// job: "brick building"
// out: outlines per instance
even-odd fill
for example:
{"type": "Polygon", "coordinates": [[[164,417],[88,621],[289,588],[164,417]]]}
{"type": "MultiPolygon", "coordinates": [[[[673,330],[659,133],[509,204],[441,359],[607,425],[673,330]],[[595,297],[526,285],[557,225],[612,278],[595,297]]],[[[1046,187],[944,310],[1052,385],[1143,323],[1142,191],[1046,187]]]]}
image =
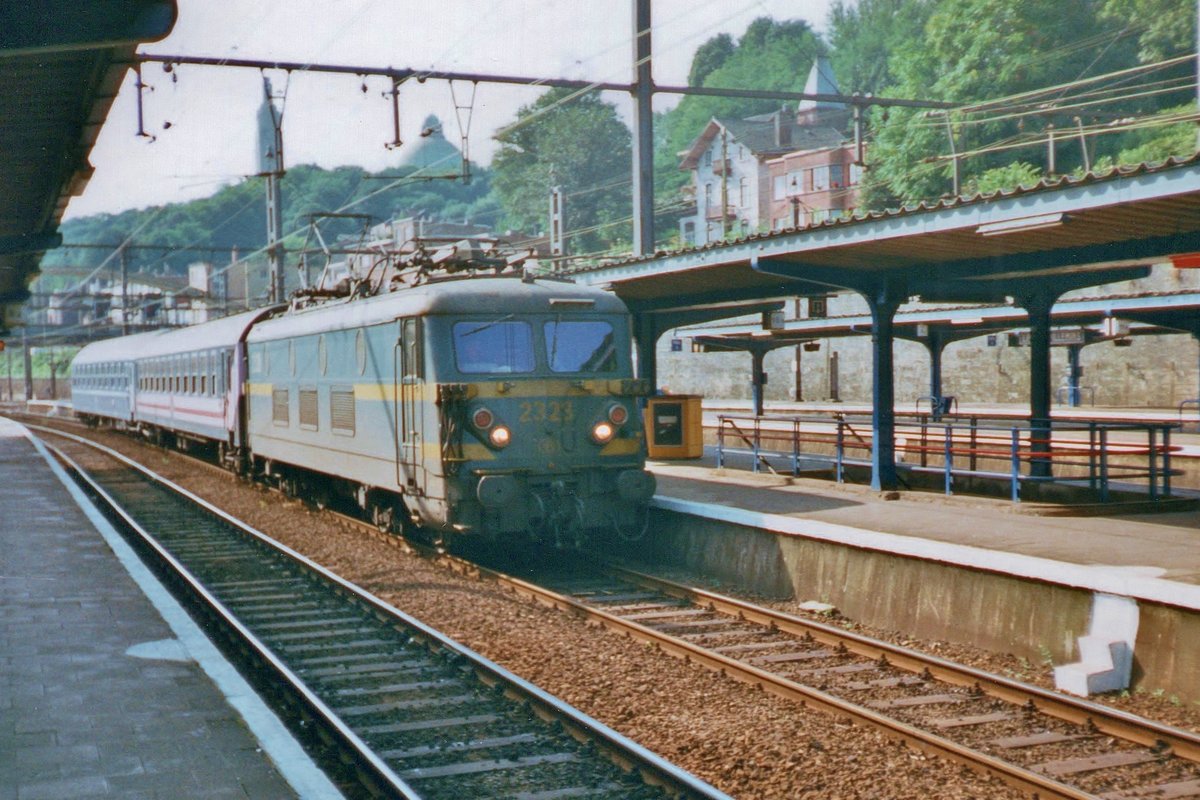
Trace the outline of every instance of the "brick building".
{"type": "MultiPolygon", "coordinates": [[[[740,119],[712,118],[683,155],[679,168],[693,172],[690,188],[696,207],[679,221],[683,245],[704,245],[727,237],[809,225],[850,213],[856,206],[860,167],[854,164],[854,150],[845,133],[851,116],[843,103],[805,100],[793,111],[786,109],[740,119]]],[[[804,92],[811,94],[838,94],[829,61],[822,56],[813,65],[804,92]]]]}

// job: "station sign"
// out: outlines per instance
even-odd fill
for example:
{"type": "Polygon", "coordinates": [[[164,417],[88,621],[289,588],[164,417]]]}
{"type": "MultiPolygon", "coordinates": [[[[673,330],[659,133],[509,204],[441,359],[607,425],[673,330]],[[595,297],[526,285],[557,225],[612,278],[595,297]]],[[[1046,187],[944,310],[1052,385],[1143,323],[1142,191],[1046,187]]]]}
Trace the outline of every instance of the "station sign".
{"type": "MultiPolygon", "coordinates": [[[[1050,330],[1050,346],[1065,346],[1086,344],[1086,333],[1084,328],[1056,328],[1050,330]]],[[[1019,346],[1026,347],[1030,346],[1030,331],[1021,331],[1019,335],[1019,346]]]]}

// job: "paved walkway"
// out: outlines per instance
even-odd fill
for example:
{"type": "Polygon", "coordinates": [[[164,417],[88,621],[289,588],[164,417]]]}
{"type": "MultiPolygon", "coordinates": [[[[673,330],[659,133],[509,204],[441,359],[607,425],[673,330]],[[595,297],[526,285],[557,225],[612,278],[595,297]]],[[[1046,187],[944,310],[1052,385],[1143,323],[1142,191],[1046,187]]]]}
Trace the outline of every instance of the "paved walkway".
{"type": "Polygon", "coordinates": [[[61,469],[51,465],[19,425],[0,417],[0,800],[59,800],[63,798],[247,798],[340,797],[277,720],[106,523],[60,480],[61,469]]]}

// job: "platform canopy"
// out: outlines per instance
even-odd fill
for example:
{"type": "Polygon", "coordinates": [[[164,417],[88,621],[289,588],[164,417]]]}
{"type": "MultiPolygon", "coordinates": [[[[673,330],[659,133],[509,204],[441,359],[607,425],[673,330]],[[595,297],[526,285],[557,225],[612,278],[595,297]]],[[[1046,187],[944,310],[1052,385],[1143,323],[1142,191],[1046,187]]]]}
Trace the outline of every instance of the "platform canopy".
{"type": "MultiPolygon", "coordinates": [[[[754,235],[728,242],[575,270],[576,279],[611,287],[634,311],[640,376],[655,383],[655,342],[665,330],[690,322],[697,309],[708,307],[708,319],[716,319],[722,303],[734,317],[739,303],[844,289],[859,293],[869,306],[872,353],[872,487],[889,490],[897,485],[894,445],[894,347],[898,308],[911,301],[1015,305],[1024,310],[1029,328],[1030,377],[1031,474],[1039,478],[1052,477],[1048,449],[1051,399],[1050,362],[1052,311],[1058,298],[1072,290],[1144,277],[1152,264],[1170,260],[1181,268],[1200,266],[1200,152],[1190,157],[1041,181],[1034,186],[855,216],[809,227],[754,235]]],[[[761,409],[764,343],[751,338],[741,343],[754,356],[752,380],[756,409],[761,409]]],[[[939,337],[928,342],[935,357],[930,393],[940,395],[940,352],[946,341],[939,337]]]]}
{"type": "Polygon", "coordinates": [[[928,301],[997,302],[1035,286],[1065,290],[1124,279],[1125,268],[1168,260],[1169,256],[1200,252],[1200,154],[1190,158],[1047,181],[1010,192],[974,196],[836,220],[805,228],[750,236],[733,241],[574,271],[577,280],[608,285],[634,309],[653,310],[686,307],[717,301],[752,300],[826,292],[831,288],[868,290],[886,282],[899,294],[928,301]]]}
{"type": "Polygon", "coordinates": [[[0,333],[6,330],[17,305],[28,299],[28,288],[44,252],[61,243],[58,227],[70,197],[80,194],[94,170],[87,159],[140,43],[159,40],[169,34],[177,15],[176,0],[37,0],[33,2],[6,2],[0,16],[0,333]]]}

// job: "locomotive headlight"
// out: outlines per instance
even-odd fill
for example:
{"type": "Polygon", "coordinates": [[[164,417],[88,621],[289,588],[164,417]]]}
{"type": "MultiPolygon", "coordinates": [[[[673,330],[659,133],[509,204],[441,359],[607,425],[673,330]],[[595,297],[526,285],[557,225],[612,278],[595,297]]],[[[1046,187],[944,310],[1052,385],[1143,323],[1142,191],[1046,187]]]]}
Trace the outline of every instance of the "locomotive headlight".
{"type": "Polygon", "coordinates": [[[494,417],[490,410],[483,408],[478,408],[472,416],[472,421],[475,427],[481,430],[485,430],[491,427],[494,421],[494,417]]]}
{"type": "Polygon", "coordinates": [[[591,434],[592,439],[598,444],[605,444],[611,440],[615,433],[615,427],[609,421],[600,421],[595,424],[592,429],[591,434]]]}
{"type": "Polygon", "coordinates": [[[505,447],[511,442],[511,433],[509,429],[502,425],[498,425],[489,432],[489,440],[494,447],[501,448],[505,447]]]}
{"type": "Polygon", "coordinates": [[[628,419],[628,410],[624,405],[618,404],[613,404],[608,410],[608,418],[611,423],[616,426],[622,426],[628,419]]]}

